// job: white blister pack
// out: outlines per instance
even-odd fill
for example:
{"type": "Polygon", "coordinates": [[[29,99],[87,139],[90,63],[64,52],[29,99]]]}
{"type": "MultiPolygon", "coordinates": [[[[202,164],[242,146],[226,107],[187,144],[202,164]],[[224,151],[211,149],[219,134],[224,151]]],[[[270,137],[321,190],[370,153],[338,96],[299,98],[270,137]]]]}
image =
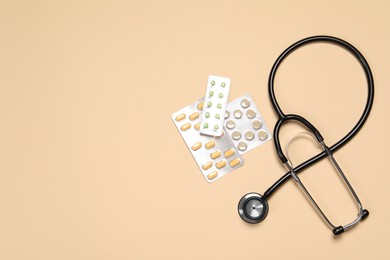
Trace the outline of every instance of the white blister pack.
{"type": "Polygon", "coordinates": [[[256,106],[252,98],[248,93],[230,102],[227,106],[225,114],[225,129],[227,133],[231,138],[240,154],[243,154],[268,141],[272,138],[272,136],[267,127],[264,120],[256,106]]]}
{"type": "Polygon", "coordinates": [[[223,131],[224,116],[228,99],[230,88],[231,80],[228,78],[210,75],[208,78],[207,86],[205,94],[204,107],[202,114],[202,118],[200,132],[207,135],[214,136],[221,136],[223,131]]]}
{"type": "Polygon", "coordinates": [[[208,183],[212,182],[243,165],[244,162],[239,152],[233,143],[228,134],[223,131],[220,137],[216,137],[200,134],[201,114],[204,107],[203,99],[201,99],[196,102],[172,114],[172,119],[205,178],[208,183]]]}

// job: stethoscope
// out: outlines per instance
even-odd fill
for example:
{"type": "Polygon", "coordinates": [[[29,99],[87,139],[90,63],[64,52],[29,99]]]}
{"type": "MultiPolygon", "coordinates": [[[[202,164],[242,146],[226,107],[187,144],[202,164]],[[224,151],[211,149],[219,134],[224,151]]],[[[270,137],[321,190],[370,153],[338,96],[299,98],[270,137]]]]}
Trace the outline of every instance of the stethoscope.
{"type": "Polygon", "coordinates": [[[268,85],[269,95],[272,105],[278,117],[274,130],[274,144],[279,158],[282,163],[289,171],[265,191],[263,195],[254,192],[244,195],[239,202],[238,207],[239,214],[244,221],[253,224],[263,221],[266,217],[269,211],[268,200],[272,194],[292,177],[297,184],[306,196],[316,211],[327,225],[332,229],[334,235],[338,235],[350,229],[366,218],[369,214],[368,210],[364,209],[356,193],[349,182],[347,178],[333,156],[333,153],[342,147],[354,137],[362,127],[368,117],[373,104],[374,90],[374,83],[372,74],[369,65],[361,53],[353,46],[349,43],[341,39],[329,36],[313,36],[301,40],[293,44],[289,47],[278,57],[273,66],[270,73],[268,85]],[[354,55],[363,67],[367,79],[368,87],[368,96],[364,110],[360,118],[354,127],[343,138],[333,145],[329,147],[326,145],[324,139],[316,127],[303,117],[295,114],[284,114],[276,99],[274,91],[274,80],[277,69],[285,58],[295,50],[303,46],[314,42],[322,42],[331,43],[343,47],[354,55]],[[326,216],[304,185],[298,176],[298,173],[317,162],[325,158],[328,157],[340,176],[356,203],[358,208],[358,215],[353,221],[345,225],[334,225],[326,216]],[[322,148],[322,152],[295,167],[284,153],[280,144],[279,133],[282,126],[287,123],[293,121],[298,122],[308,129],[322,148]]]}

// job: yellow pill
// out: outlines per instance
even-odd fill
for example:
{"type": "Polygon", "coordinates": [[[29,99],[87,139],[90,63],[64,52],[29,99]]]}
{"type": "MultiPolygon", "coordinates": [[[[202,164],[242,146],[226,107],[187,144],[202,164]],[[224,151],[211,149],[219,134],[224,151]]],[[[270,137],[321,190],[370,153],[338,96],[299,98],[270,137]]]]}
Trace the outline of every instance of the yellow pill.
{"type": "Polygon", "coordinates": [[[221,156],[221,152],[218,150],[215,151],[210,154],[210,157],[213,159],[215,159],[221,156]]]}
{"type": "Polygon", "coordinates": [[[218,175],[218,172],[216,171],[214,171],[210,173],[207,175],[207,177],[210,181],[211,180],[215,179],[218,175]]]}
{"type": "Polygon", "coordinates": [[[198,104],[197,107],[198,110],[202,110],[204,105],[204,102],[202,102],[198,104]]]}
{"type": "Polygon", "coordinates": [[[183,118],[184,120],[186,116],[184,113],[179,115],[174,119],[178,122],[179,122],[183,120],[183,118]]]}
{"type": "Polygon", "coordinates": [[[182,127],[181,125],[181,130],[184,131],[188,130],[189,128],[190,130],[191,124],[189,123],[184,124],[182,127]]]}
{"type": "Polygon", "coordinates": [[[236,157],[238,158],[236,158],[230,161],[230,163],[229,163],[231,167],[234,167],[238,165],[238,163],[239,165],[241,161],[240,158],[236,157]]]}
{"type": "Polygon", "coordinates": [[[200,122],[196,124],[195,123],[194,128],[197,130],[201,129],[200,128],[200,122]]]}
{"type": "Polygon", "coordinates": [[[216,166],[219,170],[220,169],[226,166],[226,161],[224,160],[222,160],[218,162],[217,161],[216,166]]]}
{"type": "Polygon", "coordinates": [[[209,169],[212,165],[212,162],[210,161],[206,163],[202,166],[203,171],[204,170],[205,170],[209,169]]]}
{"type": "Polygon", "coordinates": [[[189,118],[192,122],[193,121],[197,119],[198,117],[199,119],[199,113],[197,112],[194,113],[189,116],[189,118]]]}
{"type": "Polygon", "coordinates": [[[235,150],[232,148],[229,149],[224,152],[224,156],[227,158],[228,158],[235,154],[235,150]]]}
{"type": "Polygon", "coordinates": [[[194,144],[191,148],[194,152],[195,151],[201,148],[201,146],[202,146],[200,142],[198,142],[194,144]]]}
{"type": "Polygon", "coordinates": [[[210,149],[214,147],[215,145],[215,141],[211,140],[213,141],[208,141],[210,142],[206,143],[205,147],[207,148],[205,149],[210,149]]]}

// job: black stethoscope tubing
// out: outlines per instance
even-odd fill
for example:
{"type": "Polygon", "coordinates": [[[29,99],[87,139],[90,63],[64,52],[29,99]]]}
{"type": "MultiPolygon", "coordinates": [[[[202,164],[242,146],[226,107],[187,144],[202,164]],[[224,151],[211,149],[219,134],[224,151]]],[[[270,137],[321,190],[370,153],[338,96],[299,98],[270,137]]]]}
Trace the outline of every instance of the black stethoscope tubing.
{"type": "MultiPolygon", "coordinates": [[[[278,57],[273,66],[270,73],[268,85],[269,95],[273,108],[278,116],[278,120],[276,124],[277,132],[283,123],[288,120],[296,120],[302,123],[307,122],[306,126],[316,135],[317,139],[321,139],[322,137],[316,129],[302,117],[295,115],[288,115],[284,114],[277,101],[274,91],[274,80],[278,68],[284,59],[295,50],[305,45],[316,42],[323,42],[332,43],[345,48],[347,50],[360,62],[365,73],[368,85],[368,93],[365,107],[361,116],[353,128],[341,139],[329,148],[331,152],[335,152],[349,142],[359,131],[367,120],[372,107],[374,96],[374,82],[371,70],[366,60],[360,52],[351,44],[341,39],[330,36],[313,36],[301,40],[293,44],[289,47],[278,57]]],[[[266,200],[291,177],[290,171],[285,174],[264,192],[262,199],[266,200]]],[[[327,155],[325,151],[320,153],[302,163],[294,168],[295,172],[298,173],[317,162],[326,157],[327,155]]],[[[278,136],[274,137],[278,154],[282,161],[285,159],[283,154],[281,151],[278,136]]]]}

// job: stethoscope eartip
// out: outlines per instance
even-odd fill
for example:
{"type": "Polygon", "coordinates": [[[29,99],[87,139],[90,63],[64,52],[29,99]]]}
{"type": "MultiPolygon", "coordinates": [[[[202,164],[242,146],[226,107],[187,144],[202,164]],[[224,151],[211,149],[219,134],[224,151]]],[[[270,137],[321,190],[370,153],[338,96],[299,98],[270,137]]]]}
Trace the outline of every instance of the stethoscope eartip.
{"type": "Polygon", "coordinates": [[[368,210],[364,209],[362,213],[362,220],[366,219],[369,215],[370,214],[368,210]]]}
{"type": "Polygon", "coordinates": [[[265,219],[268,213],[269,207],[267,202],[260,194],[252,192],[245,195],[241,198],[238,204],[238,212],[241,218],[248,223],[253,224],[259,223],[265,219]]]}
{"type": "MultiPolygon", "coordinates": [[[[337,236],[343,233],[345,230],[343,226],[338,226],[340,227],[336,227],[333,229],[333,233],[336,237],[337,236]]],[[[369,211],[365,209],[363,209],[361,217],[361,221],[362,221],[368,217],[369,215],[369,211]]]]}

